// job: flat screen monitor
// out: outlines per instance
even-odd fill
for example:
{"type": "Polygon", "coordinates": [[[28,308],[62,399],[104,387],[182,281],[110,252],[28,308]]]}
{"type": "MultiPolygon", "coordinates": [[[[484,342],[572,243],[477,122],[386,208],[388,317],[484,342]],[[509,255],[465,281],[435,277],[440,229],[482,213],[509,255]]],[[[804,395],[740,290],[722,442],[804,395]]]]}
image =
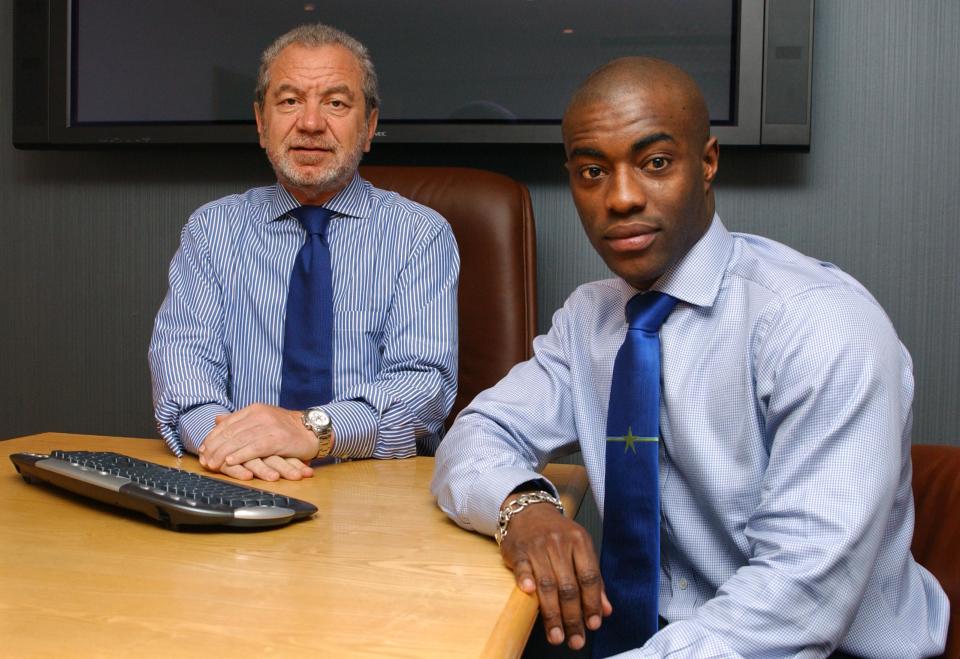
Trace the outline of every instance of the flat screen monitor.
{"type": "Polygon", "coordinates": [[[672,61],[691,73],[705,93],[715,134],[727,145],[809,145],[809,78],[813,0],[593,0],[487,0],[480,2],[361,0],[42,0],[18,0],[15,6],[14,143],[22,147],[128,144],[255,143],[252,103],[260,52],[278,35],[304,22],[324,22],[341,28],[367,45],[379,72],[382,104],[376,141],[408,143],[557,143],[562,111],[576,86],[599,64],[625,55],[647,55],[672,61]]]}

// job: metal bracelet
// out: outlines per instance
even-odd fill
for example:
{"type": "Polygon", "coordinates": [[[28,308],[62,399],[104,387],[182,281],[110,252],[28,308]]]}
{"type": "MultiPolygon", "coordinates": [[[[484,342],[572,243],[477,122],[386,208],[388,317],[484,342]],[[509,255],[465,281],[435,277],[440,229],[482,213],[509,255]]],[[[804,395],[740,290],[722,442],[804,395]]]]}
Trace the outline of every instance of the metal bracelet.
{"type": "Polygon", "coordinates": [[[565,510],[562,502],[548,492],[542,490],[540,491],[524,493],[508,501],[505,507],[500,511],[498,521],[498,528],[495,534],[496,540],[499,546],[507,535],[509,523],[513,516],[525,509],[530,505],[538,503],[552,503],[561,514],[565,514],[565,510]]]}

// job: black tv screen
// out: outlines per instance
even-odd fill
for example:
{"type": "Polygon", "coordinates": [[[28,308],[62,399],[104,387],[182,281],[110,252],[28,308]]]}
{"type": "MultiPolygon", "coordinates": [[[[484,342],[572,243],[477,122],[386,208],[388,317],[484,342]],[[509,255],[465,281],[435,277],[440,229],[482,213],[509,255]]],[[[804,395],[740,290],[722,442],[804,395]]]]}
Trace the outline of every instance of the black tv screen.
{"type": "MultiPolygon", "coordinates": [[[[276,36],[303,22],[325,22],[347,31],[368,46],[379,72],[382,103],[377,141],[422,142],[559,142],[559,120],[574,88],[597,66],[616,57],[641,54],[671,60],[689,71],[703,88],[715,128],[728,134],[727,143],[760,143],[764,36],[770,25],[770,0],[593,0],[487,0],[480,2],[361,0],[47,0],[47,17],[31,21],[48,35],[48,99],[47,144],[150,142],[254,142],[252,101],[260,53],[276,36]]],[[[30,21],[18,19],[15,24],[15,58],[21,55],[30,21]]],[[[15,99],[28,82],[16,67],[15,99]]],[[[809,18],[808,3],[782,0],[805,7],[794,15],[809,18]]],[[[810,55],[808,42],[799,59],[810,55]]],[[[33,140],[19,139],[21,147],[33,140]]]]}

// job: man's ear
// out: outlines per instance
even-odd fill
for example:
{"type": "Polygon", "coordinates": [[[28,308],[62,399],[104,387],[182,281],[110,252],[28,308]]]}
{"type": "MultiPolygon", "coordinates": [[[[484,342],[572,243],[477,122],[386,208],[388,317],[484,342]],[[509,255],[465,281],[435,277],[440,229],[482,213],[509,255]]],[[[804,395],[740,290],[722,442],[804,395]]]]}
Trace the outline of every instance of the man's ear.
{"type": "Polygon", "coordinates": [[[265,149],[264,138],[264,124],[259,104],[255,101],[253,104],[259,142],[261,147],[265,149]]]}
{"type": "Polygon", "coordinates": [[[379,109],[374,107],[367,121],[367,135],[363,150],[365,153],[370,151],[372,139],[375,135],[378,121],[379,109]]]}
{"type": "Polygon", "coordinates": [[[703,149],[702,158],[704,189],[705,193],[709,191],[717,174],[719,162],[719,145],[716,136],[710,136],[703,149]]]}

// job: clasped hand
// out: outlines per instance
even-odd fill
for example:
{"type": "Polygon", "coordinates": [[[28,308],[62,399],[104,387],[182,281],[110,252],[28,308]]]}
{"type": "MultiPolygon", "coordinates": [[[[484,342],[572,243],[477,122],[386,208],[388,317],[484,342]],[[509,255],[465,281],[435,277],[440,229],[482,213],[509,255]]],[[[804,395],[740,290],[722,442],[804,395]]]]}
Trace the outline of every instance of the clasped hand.
{"type": "Polygon", "coordinates": [[[298,480],[313,475],[313,469],[306,464],[317,452],[317,437],[302,424],[300,412],[258,403],[250,405],[230,414],[216,417],[216,426],[207,436],[199,449],[199,459],[202,467],[242,480],[249,480],[255,477],[269,481],[281,479],[298,480]]]}
{"type": "Polygon", "coordinates": [[[551,644],[560,645],[566,638],[569,648],[580,650],[585,644],[585,628],[595,631],[601,626],[602,618],[612,613],[612,606],[606,596],[597,558],[590,536],[582,526],[565,517],[550,503],[537,503],[529,506],[512,518],[501,548],[504,561],[514,573],[518,587],[524,592],[537,595],[547,639],[551,644]]]}

